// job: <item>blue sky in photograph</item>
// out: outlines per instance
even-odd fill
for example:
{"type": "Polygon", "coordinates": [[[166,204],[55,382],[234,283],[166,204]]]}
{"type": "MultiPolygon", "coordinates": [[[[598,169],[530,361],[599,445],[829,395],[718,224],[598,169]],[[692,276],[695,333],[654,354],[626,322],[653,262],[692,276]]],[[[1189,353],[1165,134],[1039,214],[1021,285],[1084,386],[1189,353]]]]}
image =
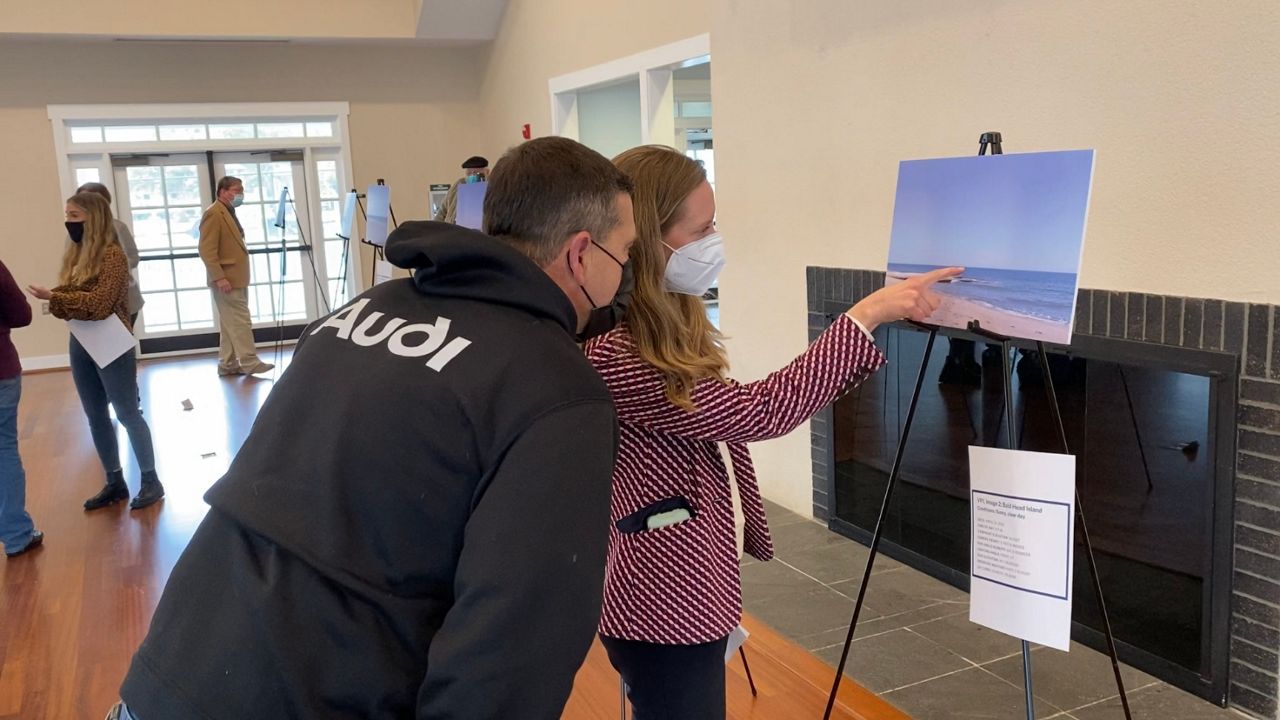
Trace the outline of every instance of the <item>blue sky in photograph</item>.
{"type": "Polygon", "coordinates": [[[889,257],[890,264],[950,265],[1078,274],[1093,162],[1093,150],[1065,151],[904,161],[900,163],[889,257]]]}

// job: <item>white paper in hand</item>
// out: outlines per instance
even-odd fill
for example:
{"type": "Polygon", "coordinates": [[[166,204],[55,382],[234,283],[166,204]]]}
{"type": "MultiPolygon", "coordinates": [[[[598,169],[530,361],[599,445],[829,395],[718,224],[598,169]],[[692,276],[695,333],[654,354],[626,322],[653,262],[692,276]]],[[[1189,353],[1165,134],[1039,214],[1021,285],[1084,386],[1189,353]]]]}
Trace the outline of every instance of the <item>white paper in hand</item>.
{"type": "Polygon", "coordinates": [[[107,319],[96,321],[69,320],[68,324],[72,334],[100,368],[104,368],[127,352],[133,351],[136,343],[134,336],[119,318],[114,314],[107,319]]]}
{"type": "Polygon", "coordinates": [[[739,649],[746,641],[749,636],[749,632],[740,624],[730,634],[727,639],[725,662],[728,663],[739,649]]]}

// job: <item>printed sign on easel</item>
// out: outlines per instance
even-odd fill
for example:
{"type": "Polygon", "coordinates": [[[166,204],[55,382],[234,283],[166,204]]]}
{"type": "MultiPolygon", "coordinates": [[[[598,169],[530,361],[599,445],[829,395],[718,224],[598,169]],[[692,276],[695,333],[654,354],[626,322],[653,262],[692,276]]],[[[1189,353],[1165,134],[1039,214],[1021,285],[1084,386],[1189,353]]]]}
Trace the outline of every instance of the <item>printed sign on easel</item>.
{"type": "Polygon", "coordinates": [[[1075,456],[970,446],[971,506],[971,580],[970,621],[1027,641],[1063,650],[1070,649],[1074,536],[1075,456]]]}

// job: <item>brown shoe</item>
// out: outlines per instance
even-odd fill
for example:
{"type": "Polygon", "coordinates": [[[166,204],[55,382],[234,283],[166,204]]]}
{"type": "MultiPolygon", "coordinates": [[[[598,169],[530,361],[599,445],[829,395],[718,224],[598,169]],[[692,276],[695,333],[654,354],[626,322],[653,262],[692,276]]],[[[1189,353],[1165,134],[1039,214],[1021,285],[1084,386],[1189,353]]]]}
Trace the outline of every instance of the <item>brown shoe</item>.
{"type": "Polygon", "coordinates": [[[260,361],[256,364],[249,367],[241,367],[240,372],[247,375],[256,375],[269,372],[275,368],[275,364],[260,361]]]}
{"type": "Polygon", "coordinates": [[[239,367],[233,368],[225,367],[219,364],[218,369],[218,375],[221,377],[238,375],[243,372],[239,367]]]}
{"type": "Polygon", "coordinates": [[[44,538],[44,533],[38,530],[33,532],[31,539],[24,547],[16,551],[10,552],[6,552],[6,557],[11,558],[16,557],[41,546],[44,538]]]}

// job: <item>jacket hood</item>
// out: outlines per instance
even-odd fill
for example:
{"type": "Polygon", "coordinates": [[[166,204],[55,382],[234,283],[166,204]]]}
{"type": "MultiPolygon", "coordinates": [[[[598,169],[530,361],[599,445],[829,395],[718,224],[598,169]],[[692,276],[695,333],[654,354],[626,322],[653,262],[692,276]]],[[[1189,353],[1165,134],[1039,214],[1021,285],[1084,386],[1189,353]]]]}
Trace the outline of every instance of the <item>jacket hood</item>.
{"type": "Polygon", "coordinates": [[[506,244],[483,233],[449,223],[430,221],[406,221],[389,234],[385,249],[386,259],[395,266],[412,270],[414,284],[424,295],[468,299],[512,307],[555,321],[571,334],[577,333],[577,312],[559,286],[529,258],[506,244]]]}

